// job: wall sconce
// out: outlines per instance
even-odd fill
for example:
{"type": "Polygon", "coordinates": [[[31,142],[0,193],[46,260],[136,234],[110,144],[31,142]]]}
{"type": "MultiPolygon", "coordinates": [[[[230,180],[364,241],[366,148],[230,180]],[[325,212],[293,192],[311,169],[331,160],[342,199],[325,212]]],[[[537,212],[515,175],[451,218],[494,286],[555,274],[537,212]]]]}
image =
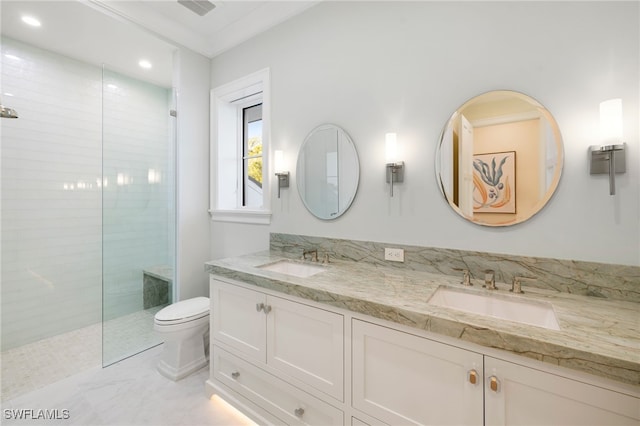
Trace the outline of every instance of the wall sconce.
{"type": "Polygon", "coordinates": [[[390,194],[393,198],[393,187],[394,183],[401,183],[404,179],[404,161],[398,161],[396,133],[387,133],[385,136],[386,160],[386,182],[390,184],[390,194]]]}
{"type": "Polygon", "coordinates": [[[282,150],[276,150],[274,153],[274,164],[276,172],[275,174],[278,180],[278,198],[280,198],[280,192],[281,188],[289,188],[289,171],[283,171],[284,165],[284,155],[282,150]]]}
{"type": "Polygon", "coordinates": [[[622,132],[622,103],[621,99],[612,99],[600,103],[600,135],[603,146],[589,146],[590,158],[590,174],[609,174],[609,187],[610,195],[615,195],[615,173],[626,173],[625,162],[626,158],[622,132]]]}

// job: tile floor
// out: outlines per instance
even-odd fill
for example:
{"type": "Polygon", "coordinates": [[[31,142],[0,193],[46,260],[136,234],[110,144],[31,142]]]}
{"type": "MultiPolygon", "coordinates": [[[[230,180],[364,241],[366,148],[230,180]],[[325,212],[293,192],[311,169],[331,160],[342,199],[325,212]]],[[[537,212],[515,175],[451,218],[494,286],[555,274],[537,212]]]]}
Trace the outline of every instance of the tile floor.
{"type": "Polygon", "coordinates": [[[8,350],[0,354],[1,371],[0,401],[4,401],[55,382],[88,369],[100,367],[103,363],[107,365],[161,343],[160,339],[153,331],[153,317],[160,307],[140,311],[105,322],[104,325],[100,323],[8,350]]]}
{"type": "Polygon", "coordinates": [[[154,315],[165,306],[159,306],[152,308],[143,310],[107,321],[103,324],[103,365],[108,365],[127,357],[134,355],[142,350],[155,346],[162,342],[161,338],[154,332],[154,315]]]}
{"type": "Polygon", "coordinates": [[[5,351],[0,354],[1,368],[1,386],[0,401],[4,401],[55,382],[85,370],[101,366],[102,324],[96,324],[76,330],[5,351]]]}
{"type": "Polygon", "coordinates": [[[2,425],[80,425],[84,426],[103,425],[131,426],[138,425],[181,425],[188,426],[211,425],[252,425],[251,421],[240,414],[227,409],[224,404],[214,399],[210,400],[205,397],[204,383],[208,377],[207,367],[177,382],[164,378],[154,368],[160,357],[162,345],[105,368],[94,368],[2,403],[1,420],[2,425]],[[57,414],[60,419],[54,420],[30,419],[15,419],[19,413],[32,413],[36,417],[39,410],[45,410],[49,413],[57,414]]]}

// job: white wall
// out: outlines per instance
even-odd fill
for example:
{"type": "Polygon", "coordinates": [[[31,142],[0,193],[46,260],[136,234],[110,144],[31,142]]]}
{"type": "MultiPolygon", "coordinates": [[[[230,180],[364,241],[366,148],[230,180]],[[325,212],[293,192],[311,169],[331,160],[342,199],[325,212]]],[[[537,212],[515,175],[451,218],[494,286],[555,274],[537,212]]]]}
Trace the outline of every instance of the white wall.
{"type": "Polygon", "coordinates": [[[273,222],[269,228],[215,223],[212,227],[212,256],[219,257],[268,247],[268,232],[276,232],[400,243],[438,247],[636,265],[640,264],[640,148],[638,122],[639,110],[639,4],[635,2],[325,2],[212,60],[211,88],[270,66],[272,87],[272,148],[285,150],[292,175],[291,187],[279,199],[272,197],[273,222]],[[493,89],[513,89],[532,96],[548,108],[558,122],[564,140],[565,164],[559,188],[545,209],[525,223],[507,228],[486,228],[468,223],[452,212],[439,193],[434,172],[434,156],[441,129],[453,111],[471,97],[493,89]],[[295,157],[307,133],[321,123],[334,123],[343,127],[353,139],[360,155],[361,173],[359,192],[350,210],[336,221],[320,222],[305,210],[295,188],[295,157]],[[623,98],[628,172],[617,177],[617,196],[609,197],[607,176],[589,176],[586,147],[598,143],[599,102],[614,97],[623,98]],[[384,133],[395,131],[406,163],[405,182],[394,188],[395,197],[390,199],[384,173],[384,133]],[[218,242],[240,241],[228,248],[214,249],[218,242]]]}
{"type": "Polygon", "coordinates": [[[178,202],[177,223],[177,269],[178,299],[183,300],[189,298],[208,294],[208,277],[204,270],[204,263],[210,259],[208,200],[209,186],[209,87],[210,61],[204,57],[186,49],[178,49],[174,56],[174,82],[177,94],[177,169],[178,173],[177,192],[178,202]]]}

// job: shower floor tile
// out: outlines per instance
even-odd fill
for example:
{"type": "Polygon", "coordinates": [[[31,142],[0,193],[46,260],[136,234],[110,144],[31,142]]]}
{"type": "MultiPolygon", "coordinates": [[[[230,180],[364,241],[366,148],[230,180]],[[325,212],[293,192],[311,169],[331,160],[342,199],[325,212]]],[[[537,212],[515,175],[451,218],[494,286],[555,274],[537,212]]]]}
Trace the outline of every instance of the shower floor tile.
{"type": "Polygon", "coordinates": [[[151,309],[140,311],[107,321],[103,324],[96,324],[5,351],[0,354],[1,372],[0,401],[4,401],[45,386],[86,370],[103,366],[103,357],[106,365],[130,356],[162,342],[153,331],[153,316],[162,307],[156,307],[151,309]],[[102,353],[103,343],[104,335],[104,354],[102,353]]]}
{"type": "Polygon", "coordinates": [[[165,306],[159,306],[152,308],[140,311],[105,322],[103,329],[103,365],[108,365],[127,357],[134,355],[139,352],[162,343],[162,341],[154,331],[154,315],[165,306]]]}
{"type": "Polygon", "coordinates": [[[2,378],[0,400],[5,400],[55,382],[87,369],[101,366],[102,355],[101,351],[102,329],[101,323],[89,326],[2,352],[0,356],[2,378]]]}

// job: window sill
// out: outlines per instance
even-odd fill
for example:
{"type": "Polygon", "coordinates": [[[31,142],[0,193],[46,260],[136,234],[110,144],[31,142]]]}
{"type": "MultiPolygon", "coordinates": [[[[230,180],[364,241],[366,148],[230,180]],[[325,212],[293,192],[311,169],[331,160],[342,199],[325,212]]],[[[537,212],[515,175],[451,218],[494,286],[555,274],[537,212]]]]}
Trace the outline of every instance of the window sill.
{"type": "Polygon", "coordinates": [[[266,225],[270,224],[271,218],[271,212],[266,210],[209,210],[212,221],[225,222],[252,224],[259,224],[266,225]]]}

